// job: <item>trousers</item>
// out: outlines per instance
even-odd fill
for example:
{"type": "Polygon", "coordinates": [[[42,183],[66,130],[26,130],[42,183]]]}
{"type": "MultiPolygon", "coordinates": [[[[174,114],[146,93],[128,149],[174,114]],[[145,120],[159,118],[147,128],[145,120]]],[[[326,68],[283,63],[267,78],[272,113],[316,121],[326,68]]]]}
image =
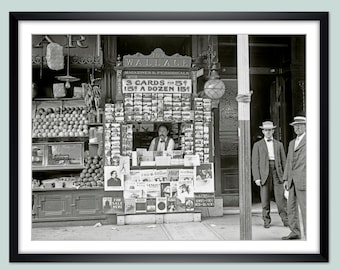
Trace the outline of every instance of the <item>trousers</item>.
{"type": "Polygon", "coordinates": [[[265,223],[271,223],[270,210],[270,203],[273,190],[274,192],[274,196],[278,211],[279,214],[283,223],[288,223],[287,208],[287,200],[284,196],[284,190],[283,183],[281,183],[277,174],[275,166],[275,161],[269,160],[269,172],[268,177],[264,185],[261,185],[261,189],[260,193],[261,197],[262,212],[262,216],[265,223]]]}
{"type": "Polygon", "coordinates": [[[295,234],[301,236],[301,231],[299,217],[299,210],[298,206],[300,206],[302,221],[305,236],[306,238],[306,230],[307,232],[306,225],[306,191],[297,189],[293,182],[289,190],[288,205],[287,204],[288,210],[288,223],[291,231],[295,234]]]}

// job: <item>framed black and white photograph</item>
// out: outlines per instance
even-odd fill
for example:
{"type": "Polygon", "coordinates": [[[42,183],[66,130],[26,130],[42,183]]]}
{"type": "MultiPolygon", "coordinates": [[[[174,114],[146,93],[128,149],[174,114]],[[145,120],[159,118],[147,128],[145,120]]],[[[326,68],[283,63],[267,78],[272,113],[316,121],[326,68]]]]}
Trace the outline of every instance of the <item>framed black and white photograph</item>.
{"type": "Polygon", "coordinates": [[[124,185],[124,175],[122,175],[121,176],[120,171],[118,166],[104,166],[104,183],[105,181],[104,188],[106,190],[122,190],[124,185]]]}
{"type": "Polygon", "coordinates": [[[17,262],[223,262],[326,262],[328,258],[328,12],[60,12],[10,12],[10,261],[17,262]],[[143,126],[158,127],[147,130],[143,126]]]}

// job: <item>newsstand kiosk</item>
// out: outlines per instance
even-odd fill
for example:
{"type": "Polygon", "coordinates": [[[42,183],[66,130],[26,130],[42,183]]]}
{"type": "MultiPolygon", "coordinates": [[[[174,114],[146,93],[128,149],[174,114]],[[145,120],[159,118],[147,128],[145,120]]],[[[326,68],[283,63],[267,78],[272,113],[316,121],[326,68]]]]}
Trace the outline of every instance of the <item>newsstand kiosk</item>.
{"type": "Polygon", "coordinates": [[[123,56],[122,62],[118,61],[116,68],[116,85],[115,102],[105,105],[104,114],[104,189],[110,196],[103,196],[103,208],[107,214],[117,214],[117,224],[166,223],[170,222],[201,221],[201,207],[214,207],[215,200],[214,191],[213,136],[211,99],[197,97],[197,69],[191,66],[191,57],[178,55],[168,56],[158,47],[149,55],[136,54],[123,56]],[[175,141],[175,148],[170,151],[149,151],[149,147],[153,138],[158,136],[157,130],[160,125],[165,125],[169,131],[169,136],[175,141]]]}

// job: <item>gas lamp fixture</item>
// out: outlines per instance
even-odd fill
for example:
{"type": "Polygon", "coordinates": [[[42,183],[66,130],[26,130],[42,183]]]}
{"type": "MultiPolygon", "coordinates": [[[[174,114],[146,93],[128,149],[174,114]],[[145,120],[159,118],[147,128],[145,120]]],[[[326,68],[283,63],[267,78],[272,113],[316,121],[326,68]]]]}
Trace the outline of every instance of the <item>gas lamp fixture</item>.
{"type": "Polygon", "coordinates": [[[70,46],[67,46],[68,50],[67,57],[67,74],[65,75],[60,76],[56,76],[56,78],[60,81],[66,82],[65,83],[65,88],[68,89],[71,87],[70,82],[80,81],[79,80],[81,79],[76,77],[71,76],[69,71],[70,69],[70,46]]]}

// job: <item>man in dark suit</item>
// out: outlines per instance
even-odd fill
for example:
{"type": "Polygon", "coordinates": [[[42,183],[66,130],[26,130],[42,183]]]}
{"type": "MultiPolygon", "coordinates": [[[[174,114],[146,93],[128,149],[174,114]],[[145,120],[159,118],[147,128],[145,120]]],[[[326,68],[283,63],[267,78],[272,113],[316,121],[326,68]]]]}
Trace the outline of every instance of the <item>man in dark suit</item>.
{"type": "Polygon", "coordinates": [[[283,240],[301,239],[301,233],[299,219],[299,213],[298,204],[300,208],[305,237],[306,235],[306,117],[302,116],[296,116],[291,124],[294,128],[294,132],[296,133],[297,137],[290,142],[288,151],[287,160],[283,176],[285,189],[289,190],[289,194],[287,207],[288,213],[288,221],[291,232],[289,235],[282,237],[283,240]]]}
{"type": "Polygon", "coordinates": [[[286,157],[283,144],[273,138],[274,129],[276,128],[271,121],[265,121],[260,127],[264,136],[264,138],[254,144],[252,155],[252,170],[253,178],[257,186],[260,186],[260,190],[262,209],[262,215],[264,222],[264,227],[269,228],[271,223],[270,210],[270,202],[272,191],[274,191],[274,195],[278,210],[280,216],[284,226],[288,226],[287,209],[287,201],[284,195],[283,178],[282,180],[283,171],[286,161],[286,157]]]}
{"type": "Polygon", "coordinates": [[[111,173],[111,177],[107,180],[107,186],[121,186],[121,179],[119,178],[118,177],[117,173],[114,169],[111,173]]]}

